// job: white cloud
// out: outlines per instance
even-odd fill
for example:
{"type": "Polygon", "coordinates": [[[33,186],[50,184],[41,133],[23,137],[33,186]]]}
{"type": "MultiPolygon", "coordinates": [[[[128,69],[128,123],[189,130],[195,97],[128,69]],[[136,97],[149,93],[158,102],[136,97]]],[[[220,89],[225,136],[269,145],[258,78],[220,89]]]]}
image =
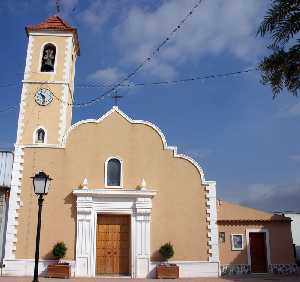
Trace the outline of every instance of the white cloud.
{"type": "Polygon", "coordinates": [[[295,155],[291,155],[290,154],[289,159],[297,162],[300,162],[300,154],[293,154],[295,155]]]}
{"type": "MultiPolygon", "coordinates": [[[[254,60],[260,51],[262,46],[259,40],[255,36],[256,30],[261,19],[262,9],[262,3],[258,0],[247,1],[241,0],[217,0],[213,1],[204,1],[175,36],[169,42],[167,48],[162,49],[158,59],[151,63],[149,68],[153,68],[151,73],[164,78],[167,76],[171,77],[176,74],[176,65],[185,62],[193,62],[194,60],[210,54],[220,54],[227,52],[240,59],[248,62],[254,60]]],[[[127,18],[116,27],[114,31],[114,39],[116,44],[122,52],[123,60],[125,63],[136,64],[140,62],[153,51],[153,50],[170,32],[187,13],[196,1],[192,0],[174,0],[172,1],[163,1],[161,5],[155,10],[147,10],[136,6],[129,9],[127,18]]]]}
{"type": "Polygon", "coordinates": [[[279,118],[292,118],[300,116],[300,102],[298,102],[290,105],[279,111],[276,115],[279,118]]]}
{"type": "Polygon", "coordinates": [[[289,115],[292,116],[299,116],[300,114],[300,103],[295,103],[297,104],[292,105],[288,110],[289,115]]]}
{"type": "Polygon", "coordinates": [[[300,194],[300,184],[283,185],[253,184],[248,187],[248,189],[241,189],[240,192],[241,194],[240,203],[247,206],[269,211],[295,210],[299,210],[300,194]]]}
{"type": "Polygon", "coordinates": [[[186,154],[191,157],[198,161],[202,161],[207,159],[212,152],[210,149],[191,149],[186,151],[186,154]]]}
{"type": "Polygon", "coordinates": [[[90,81],[94,81],[101,82],[108,85],[116,82],[120,80],[123,76],[122,72],[116,68],[107,68],[105,69],[100,69],[89,75],[88,78],[90,81]]]}
{"type": "Polygon", "coordinates": [[[62,7],[64,11],[68,12],[72,12],[73,8],[74,10],[75,8],[78,4],[78,0],[63,0],[61,1],[60,2],[62,7]]]}
{"type": "Polygon", "coordinates": [[[80,13],[77,16],[78,19],[85,24],[94,31],[100,31],[114,13],[116,9],[116,4],[118,4],[114,1],[92,0],[94,1],[91,1],[88,7],[80,13]]]}
{"type": "Polygon", "coordinates": [[[286,113],[288,117],[292,117],[299,116],[300,114],[300,102],[296,103],[292,105],[288,108],[286,113]]]}

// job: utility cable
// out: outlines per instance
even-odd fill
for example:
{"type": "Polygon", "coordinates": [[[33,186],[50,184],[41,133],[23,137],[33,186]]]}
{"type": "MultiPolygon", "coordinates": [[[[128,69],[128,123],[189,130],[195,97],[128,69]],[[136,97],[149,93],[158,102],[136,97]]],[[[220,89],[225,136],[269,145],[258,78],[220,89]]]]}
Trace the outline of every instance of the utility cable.
{"type": "MultiPolygon", "coordinates": [[[[142,82],[122,84],[120,87],[129,87],[127,88],[135,87],[158,86],[173,85],[186,83],[198,81],[204,81],[214,79],[222,78],[226,78],[234,76],[238,77],[237,76],[241,77],[241,75],[249,73],[258,70],[258,68],[251,68],[247,69],[234,72],[220,73],[206,75],[200,76],[190,77],[182,79],[168,80],[162,81],[146,82],[142,82]]],[[[75,85],[76,88],[97,88],[105,86],[102,84],[78,84],[80,85],[75,85]]],[[[0,113],[15,109],[17,108],[14,106],[8,106],[8,107],[1,110],[0,109],[0,113]]],[[[113,95],[113,93],[109,89],[107,94],[113,95]]],[[[103,95],[101,98],[103,100],[105,97],[105,91],[103,95]]],[[[54,95],[55,99],[61,100],[60,98],[54,95]]],[[[76,107],[81,107],[79,106],[82,103],[78,103],[76,107]]],[[[75,105],[73,104],[67,104],[70,105],[75,105]]],[[[42,84],[39,85],[43,85],[43,82],[42,84]]],[[[1,88],[1,83],[0,86],[1,88]]]]}
{"type": "MultiPolygon", "coordinates": [[[[68,103],[68,106],[78,107],[82,107],[89,106],[104,99],[104,97],[110,94],[115,91],[126,81],[127,81],[133,77],[140,71],[142,70],[144,66],[150,62],[160,51],[168,42],[182,27],[188,19],[188,18],[192,16],[195,10],[199,7],[203,0],[198,0],[180,22],[174,27],[166,38],[155,48],[151,54],[147,57],[138,65],[136,67],[133,71],[126,76],[117,83],[100,95],[86,102],[80,103],[68,103]]],[[[60,100],[60,102],[64,103],[64,101],[61,101],[60,98],[56,97],[60,100]]]]}

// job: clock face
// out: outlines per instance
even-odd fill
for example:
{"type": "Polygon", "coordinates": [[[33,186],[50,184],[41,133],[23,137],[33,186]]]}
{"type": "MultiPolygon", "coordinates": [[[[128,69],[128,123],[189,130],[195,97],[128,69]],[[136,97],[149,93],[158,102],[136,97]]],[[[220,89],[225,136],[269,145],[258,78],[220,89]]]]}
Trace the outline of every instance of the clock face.
{"type": "Polygon", "coordinates": [[[45,106],[51,103],[53,99],[53,95],[51,91],[48,89],[40,88],[35,95],[35,100],[37,104],[41,106],[45,106]]]}

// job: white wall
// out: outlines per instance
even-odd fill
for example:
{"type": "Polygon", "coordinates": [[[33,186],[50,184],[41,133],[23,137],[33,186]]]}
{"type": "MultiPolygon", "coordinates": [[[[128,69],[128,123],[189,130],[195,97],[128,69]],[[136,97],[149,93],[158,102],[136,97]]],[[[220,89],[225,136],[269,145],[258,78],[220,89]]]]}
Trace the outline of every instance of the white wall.
{"type": "Polygon", "coordinates": [[[292,219],[291,226],[293,241],[293,242],[296,246],[297,258],[300,259],[300,213],[286,213],[284,214],[286,217],[290,217],[292,219]]]}
{"type": "Polygon", "coordinates": [[[13,162],[13,153],[11,152],[4,151],[0,151],[0,187],[5,187],[10,188],[11,184],[11,177],[13,162]]]}

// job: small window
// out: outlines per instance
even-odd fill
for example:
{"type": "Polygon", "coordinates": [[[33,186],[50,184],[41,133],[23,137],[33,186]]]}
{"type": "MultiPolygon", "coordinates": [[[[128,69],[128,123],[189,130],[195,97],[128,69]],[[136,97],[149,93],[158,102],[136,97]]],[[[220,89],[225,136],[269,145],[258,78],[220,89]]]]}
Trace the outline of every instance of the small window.
{"type": "Polygon", "coordinates": [[[225,243],[225,232],[219,232],[219,242],[221,243],[225,243]]]}
{"type": "Polygon", "coordinates": [[[107,163],[107,173],[106,178],[107,182],[107,186],[117,186],[117,187],[121,186],[121,161],[115,158],[111,158],[107,163]]]}
{"type": "Polygon", "coordinates": [[[40,130],[39,128],[36,132],[36,143],[44,143],[45,141],[45,132],[44,130],[40,128],[40,130]]]}
{"type": "Polygon", "coordinates": [[[54,70],[55,59],[56,53],[56,47],[52,44],[48,43],[50,44],[46,44],[43,50],[42,60],[41,65],[41,72],[53,72],[54,70]]]}
{"type": "Polygon", "coordinates": [[[241,234],[232,234],[231,237],[232,250],[243,250],[244,243],[243,240],[243,235],[241,234]]]}

